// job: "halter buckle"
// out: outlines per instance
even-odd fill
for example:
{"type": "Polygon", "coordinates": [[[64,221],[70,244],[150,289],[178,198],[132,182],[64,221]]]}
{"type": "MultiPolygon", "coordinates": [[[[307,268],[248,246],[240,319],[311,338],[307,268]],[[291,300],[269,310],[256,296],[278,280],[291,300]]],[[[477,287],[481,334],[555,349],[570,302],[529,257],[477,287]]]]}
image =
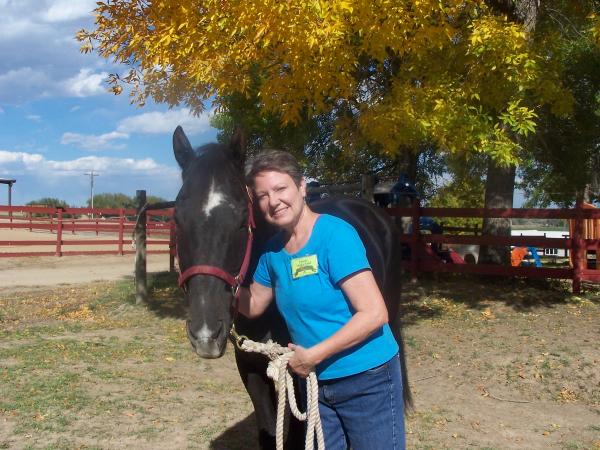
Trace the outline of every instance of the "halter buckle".
{"type": "Polygon", "coordinates": [[[244,335],[239,335],[236,330],[235,328],[235,324],[232,324],[230,331],[230,336],[232,340],[232,341],[239,350],[242,350],[242,345],[245,340],[248,340],[248,337],[244,335]]]}

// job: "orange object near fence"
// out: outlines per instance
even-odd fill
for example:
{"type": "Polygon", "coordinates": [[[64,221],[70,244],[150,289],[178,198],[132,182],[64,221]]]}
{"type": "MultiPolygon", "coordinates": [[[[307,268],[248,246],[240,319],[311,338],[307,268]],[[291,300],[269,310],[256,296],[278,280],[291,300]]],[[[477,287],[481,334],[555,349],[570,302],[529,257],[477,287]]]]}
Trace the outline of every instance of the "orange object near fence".
{"type": "Polygon", "coordinates": [[[516,267],[520,266],[521,263],[525,257],[528,253],[528,249],[525,247],[515,247],[511,252],[511,266],[516,267]]]}

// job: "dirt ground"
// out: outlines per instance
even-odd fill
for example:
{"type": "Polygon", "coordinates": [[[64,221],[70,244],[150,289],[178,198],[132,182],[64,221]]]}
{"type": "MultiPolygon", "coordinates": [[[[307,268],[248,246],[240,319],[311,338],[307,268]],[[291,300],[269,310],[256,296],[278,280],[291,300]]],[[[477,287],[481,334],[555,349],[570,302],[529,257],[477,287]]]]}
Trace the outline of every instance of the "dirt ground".
{"type": "MultiPolygon", "coordinates": [[[[91,256],[69,256],[57,257],[53,256],[29,257],[0,257],[0,291],[49,286],[107,280],[115,280],[130,276],[133,272],[135,260],[135,255],[112,256],[108,255],[95,255],[91,256]]],[[[56,235],[48,232],[37,231],[0,229],[0,241],[28,240],[33,241],[50,241],[56,239],[56,235]]],[[[165,254],[149,254],[147,258],[147,271],[152,272],[169,271],[169,256],[165,254]]],[[[43,252],[54,251],[54,247],[43,245],[12,247],[0,245],[0,254],[11,252],[43,252]]],[[[103,235],[97,236],[93,233],[72,235],[66,233],[64,240],[72,239],[90,241],[112,239],[116,239],[115,235],[103,235]]],[[[69,246],[68,250],[115,250],[117,245],[79,245],[69,246]]],[[[149,246],[150,250],[160,246],[149,246]]],[[[128,249],[132,248],[129,243],[128,249]]]]}
{"type": "MultiPolygon", "coordinates": [[[[130,274],[133,260],[125,257],[96,257],[92,268],[86,258],[68,257],[0,260],[0,448],[20,449],[256,449],[252,408],[238,377],[230,348],[220,360],[201,360],[192,353],[184,331],[185,307],[171,275],[165,275],[152,287],[152,300],[146,307],[132,304],[131,283],[118,282],[88,283],[94,279],[115,279],[130,274]]],[[[583,295],[573,296],[566,285],[442,277],[406,283],[403,295],[404,333],[414,408],[407,417],[407,440],[409,449],[600,449],[600,290],[590,287],[583,295]]],[[[161,255],[156,268],[168,263],[167,255],[161,255]]]]}

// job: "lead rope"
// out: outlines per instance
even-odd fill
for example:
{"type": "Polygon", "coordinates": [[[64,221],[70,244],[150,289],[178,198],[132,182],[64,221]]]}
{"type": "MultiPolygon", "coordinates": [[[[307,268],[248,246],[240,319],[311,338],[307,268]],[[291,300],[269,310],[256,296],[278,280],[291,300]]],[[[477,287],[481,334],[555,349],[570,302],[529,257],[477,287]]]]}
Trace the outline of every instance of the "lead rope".
{"type": "Polygon", "coordinates": [[[293,351],[269,340],[265,344],[245,339],[239,345],[240,349],[249,352],[259,353],[268,357],[270,361],[267,370],[267,376],[274,380],[278,396],[277,418],[276,429],[276,450],[283,450],[284,432],[284,423],[286,419],[286,402],[288,401],[292,413],[299,421],[307,421],[307,427],[305,445],[305,450],[313,450],[314,446],[315,434],[317,439],[317,450],[325,450],[323,434],[318,405],[318,384],[315,372],[310,372],[306,380],[307,402],[307,411],[303,413],[299,411],[294,391],[293,379],[287,368],[288,361],[293,355],[293,351]]]}

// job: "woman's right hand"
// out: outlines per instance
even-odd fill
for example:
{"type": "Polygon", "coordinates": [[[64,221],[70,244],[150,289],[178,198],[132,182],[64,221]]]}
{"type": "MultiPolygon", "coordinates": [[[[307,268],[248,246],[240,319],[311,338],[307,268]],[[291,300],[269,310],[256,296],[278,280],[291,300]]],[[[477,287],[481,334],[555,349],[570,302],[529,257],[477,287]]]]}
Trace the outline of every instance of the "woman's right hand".
{"type": "Polygon", "coordinates": [[[254,318],[260,316],[267,308],[273,299],[274,297],[272,288],[264,286],[261,284],[254,281],[249,288],[243,287],[239,287],[238,311],[245,316],[249,318],[254,318]]]}
{"type": "Polygon", "coordinates": [[[315,359],[312,351],[301,346],[289,343],[287,347],[294,351],[294,355],[288,360],[288,365],[292,370],[296,374],[303,378],[308,377],[309,373],[315,370],[315,368],[319,361],[315,359]]]}

